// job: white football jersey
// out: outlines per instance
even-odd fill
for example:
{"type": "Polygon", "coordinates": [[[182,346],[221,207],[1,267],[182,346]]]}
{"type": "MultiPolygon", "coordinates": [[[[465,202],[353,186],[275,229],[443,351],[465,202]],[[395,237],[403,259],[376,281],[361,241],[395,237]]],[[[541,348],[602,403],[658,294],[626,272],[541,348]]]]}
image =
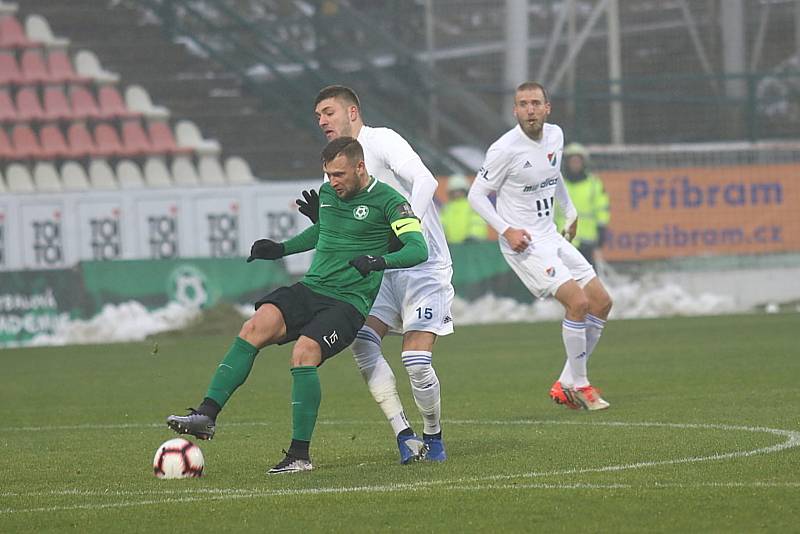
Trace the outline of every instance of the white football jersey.
{"type": "MultiPolygon", "coordinates": [[[[402,176],[397,173],[413,159],[420,160],[419,156],[402,136],[388,128],[377,128],[362,126],[357,139],[364,149],[366,168],[369,174],[394,188],[410,201],[413,184],[413,176],[402,176]]],[[[415,268],[450,268],[451,259],[444,232],[435,203],[432,200],[426,213],[415,213],[421,219],[423,232],[429,249],[428,260],[415,268]]]]}
{"type": "MultiPolygon", "coordinates": [[[[484,187],[497,192],[496,212],[511,227],[528,230],[533,243],[558,234],[554,220],[554,206],[556,202],[564,206],[571,205],[560,171],[563,148],[563,133],[560,127],[546,122],[543,126],[542,140],[536,142],[526,135],[519,125],[510,130],[491,145],[487,152],[485,160],[476,178],[484,187]]],[[[508,252],[512,251],[501,235],[501,248],[508,252]]]]}

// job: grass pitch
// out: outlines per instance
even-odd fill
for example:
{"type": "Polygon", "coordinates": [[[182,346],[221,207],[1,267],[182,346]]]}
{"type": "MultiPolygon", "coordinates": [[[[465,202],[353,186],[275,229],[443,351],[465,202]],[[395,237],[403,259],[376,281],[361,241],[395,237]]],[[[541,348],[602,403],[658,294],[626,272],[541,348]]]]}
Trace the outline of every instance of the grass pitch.
{"type": "MultiPolygon", "coordinates": [[[[206,459],[206,477],[193,480],[162,481],[152,477],[151,459],[158,444],[174,436],[163,423],[165,416],[199,402],[210,377],[233,336],[161,336],[156,352],[152,343],[1,350],[0,402],[0,532],[82,532],[241,531],[332,532],[419,531],[459,532],[604,531],[608,532],[797,530],[800,520],[800,388],[800,357],[794,337],[800,324],[796,314],[611,321],[591,364],[591,376],[613,406],[601,413],[576,412],[552,404],[546,395],[563,362],[558,323],[463,327],[437,344],[433,359],[443,387],[444,435],[450,460],[443,464],[399,465],[393,435],[361,380],[348,351],[322,366],[323,402],[312,448],[314,472],[266,477],[265,470],[281,459],[291,435],[288,347],[262,350],[249,379],[223,410],[214,441],[200,443],[206,459]]],[[[399,339],[389,339],[386,348],[407,412],[419,433],[422,428],[399,357],[399,339]]]]}

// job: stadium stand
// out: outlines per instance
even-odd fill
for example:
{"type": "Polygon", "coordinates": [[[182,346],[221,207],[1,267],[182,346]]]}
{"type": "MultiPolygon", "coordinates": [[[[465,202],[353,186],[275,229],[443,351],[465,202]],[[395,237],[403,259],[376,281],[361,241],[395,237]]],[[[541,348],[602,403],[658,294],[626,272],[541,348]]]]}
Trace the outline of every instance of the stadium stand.
{"type": "Polygon", "coordinates": [[[213,155],[202,155],[199,160],[198,167],[200,182],[204,185],[223,185],[228,182],[224,172],[217,156],[213,155]]]}
{"type": "Polygon", "coordinates": [[[70,100],[74,119],[99,119],[101,114],[93,94],[86,87],[74,85],[70,89],[70,100]]]}
{"type": "Polygon", "coordinates": [[[17,85],[21,84],[23,81],[23,77],[14,54],[7,51],[0,51],[0,86],[6,86],[10,84],[17,85]]]}
{"type": "Polygon", "coordinates": [[[74,56],[74,63],[78,74],[84,77],[89,78],[100,84],[113,84],[119,82],[120,76],[116,73],[106,70],[102,67],[98,58],[91,50],[81,50],[74,56]]]}
{"type": "Polygon", "coordinates": [[[150,120],[165,120],[169,118],[170,112],[166,107],[154,105],[148,92],[142,87],[138,85],[130,85],[125,91],[125,103],[130,110],[140,113],[150,120]]]}
{"type": "Polygon", "coordinates": [[[31,14],[26,17],[25,22],[25,32],[28,38],[42,43],[45,47],[55,49],[63,49],[69,47],[70,41],[68,38],[54,36],[49,24],[45,18],[37,14],[31,14]]]}
{"type": "Polygon", "coordinates": [[[80,158],[95,154],[97,154],[97,150],[91,135],[84,122],[74,122],[68,127],[67,134],[67,138],[70,157],[76,158],[80,158]]]}
{"type": "Polygon", "coordinates": [[[66,190],[78,191],[87,190],[90,188],[88,177],[82,165],[74,161],[66,161],[61,168],[61,175],[63,187],[66,190]]]}
{"type": "Polygon", "coordinates": [[[0,89],[0,122],[5,123],[11,123],[17,121],[17,114],[16,109],[12,101],[10,91],[5,89],[0,89]]]}
{"type": "Polygon", "coordinates": [[[17,93],[16,101],[17,117],[20,121],[28,122],[40,120],[44,118],[45,114],[38,97],[36,89],[32,87],[27,87],[20,89],[17,93]]]}
{"type": "Polygon", "coordinates": [[[40,161],[34,166],[33,179],[37,191],[44,192],[59,192],[63,190],[60,178],[57,169],[53,163],[40,161]]]}
{"type": "Polygon", "coordinates": [[[145,187],[145,184],[141,169],[137,164],[130,160],[125,159],[118,162],[116,170],[118,181],[121,189],[136,189],[145,187]]]}
{"type": "Polygon", "coordinates": [[[230,156],[225,162],[225,173],[230,184],[250,184],[256,181],[246,160],[237,156],[230,156]]]}
{"type": "Polygon", "coordinates": [[[144,173],[145,183],[150,187],[170,187],[172,184],[172,178],[164,160],[160,158],[151,157],[146,160],[144,167],[144,173]]]}
{"type": "Polygon", "coordinates": [[[38,49],[28,49],[23,52],[20,61],[20,68],[23,79],[23,83],[34,85],[52,81],[45,62],[44,58],[38,49]]]}
{"type": "Polygon", "coordinates": [[[153,148],[146,134],[143,129],[139,120],[125,120],[122,125],[122,134],[123,156],[143,156],[157,153],[153,148]]]}
{"type": "Polygon", "coordinates": [[[35,133],[29,124],[17,124],[12,131],[12,144],[14,151],[14,157],[22,159],[38,159],[43,157],[42,150],[35,133]]]}
{"type": "Polygon", "coordinates": [[[111,119],[114,118],[133,118],[141,115],[128,109],[119,92],[113,84],[101,86],[98,90],[98,101],[101,118],[111,119]]]}
{"type": "Polygon", "coordinates": [[[121,141],[116,130],[111,124],[105,123],[101,123],[96,125],[94,132],[95,147],[95,151],[92,155],[104,157],[120,156],[125,154],[121,141]]]}
{"type": "Polygon", "coordinates": [[[92,160],[89,165],[89,176],[91,187],[95,189],[117,189],[117,181],[113,171],[110,165],[107,161],[100,159],[96,160],[92,160]]]}
{"type": "Polygon", "coordinates": [[[19,163],[11,163],[6,170],[6,180],[8,187],[8,191],[11,193],[34,193],[36,190],[31,175],[26,166],[19,163]]]}
{"type": "Polygon", "coordinates": [[[40,130],[39,134],[42,151],[42,158],[49,159],[63,158],[71,155],[72,153],[59,127],[51,124],[43,126],[40,130]]]}
{"type": "Polygon", "coordinates": [[[0,48],[37,48],[41,46],[40,42],[29,39],[25,33],[23,27],[14,15],[9,14],[0,17],[0,48]]]}
{"type": "Polygon", "coordinates": [[[197,172],[191,160],[187,157],[177,157],[172,161],[171,170],[175,185],[182,186],[197,186],[200,182],[197,172]]]}
{"type": "Polygon", "coordinates": [[[47,63],[50,76],[52,81],[58,83],[69,82],[88,83],[91,79],[78,75],[75,71],[69,57],[64,51],[58,50],[49,50],[47,57],[47,63]]]}
{"type": "Polygon", "coordinates": [[[66,96],[61,87],[57,85],[49,86],[44,89],[44,120],[63,120],[72,119],[73,115],[66,96]]]}
{"type": "Polygon", "coordinates": [[[150,121],[148,124],[148,131],[153,150],[158,153],[167,153],[177,155],[185,155],[192,154],[193,150],[190,148],[178,146],[172,131],[168,123],[161,121],[150,121]]]}
{"type": "Polygon", "coordinates": [[[175,127],[175,135],[177,142],[180,147],[189,148],[201,155],[219,155],[221,148],[219,142],[213,139],[204,139],[199,129],[195,123],[189,120],[180,120],[175,127]]]}

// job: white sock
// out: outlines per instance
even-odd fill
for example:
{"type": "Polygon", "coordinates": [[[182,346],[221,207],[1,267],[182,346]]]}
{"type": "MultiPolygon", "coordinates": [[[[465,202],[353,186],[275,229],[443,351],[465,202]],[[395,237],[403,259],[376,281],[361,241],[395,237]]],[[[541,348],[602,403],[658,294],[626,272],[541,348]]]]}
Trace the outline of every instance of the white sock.
{"type": "Polygon", "coordinates": [[[586,327],[587,359],[591,356],[602,334],[606,321],[599,318],[591,314],[587,314],[585,323],[586,327]]]}
{"type": "Polygon", "coordinates": [[[373,397],[383,411],[396,435],[410,426],[404,412],[396,387],[396,381],[392,369],[381,353],[381,338],[371,327],[364,325],[357,334],[356,339],[351,345],[357,365],[373,397]]]}
{"type": "Polygon", "coordinates": [[[590,385],[587,377],[586,356],[586,344],[585,325],[584,321],[572,321],[565,318],[562,323],[562,338],[566,351],[568,363],[572,374],[572,383],[567,383],[566,386],[579,387],[590,385]]]}
{"type": "Polygon", "coordinates": [[[403,351],[401,355],[403,363],[409,375],[413,395],[418,408],[423,418],[424,427],[423,434],[435,434],[441,431],[440,418],[441,413],[440,384],[437,376],[431,364],[432,358],[432,353],[428,351],[403,351]]]}
{"type": "MultiPolygon", "coordinates": [[[[605,323],[605,321],[591,314],[587,314],[585,322],[586,350],[587,355],[586,358],[588,367],[588,361],[594,350],[602,334],[605,323]]],[[[558,381],[564,384],[572,384],[574,381],[568,358],[565,363],[558,381]]]]}

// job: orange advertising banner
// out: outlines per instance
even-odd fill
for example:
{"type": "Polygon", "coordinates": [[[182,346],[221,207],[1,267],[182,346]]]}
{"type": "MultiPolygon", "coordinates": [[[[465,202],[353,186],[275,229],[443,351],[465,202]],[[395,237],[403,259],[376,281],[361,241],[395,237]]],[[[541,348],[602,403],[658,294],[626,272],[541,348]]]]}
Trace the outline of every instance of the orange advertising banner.
{"type": "Polygon", "coordinates": [[[610,261],[622,261],[717,255],[753,255],[800,250],[800,164],[777,164],[694,168],[672,168],[629,171],[604,171],[601,176],[610,198],[611,218],[603,251],[604,257],[610,261]]]}

